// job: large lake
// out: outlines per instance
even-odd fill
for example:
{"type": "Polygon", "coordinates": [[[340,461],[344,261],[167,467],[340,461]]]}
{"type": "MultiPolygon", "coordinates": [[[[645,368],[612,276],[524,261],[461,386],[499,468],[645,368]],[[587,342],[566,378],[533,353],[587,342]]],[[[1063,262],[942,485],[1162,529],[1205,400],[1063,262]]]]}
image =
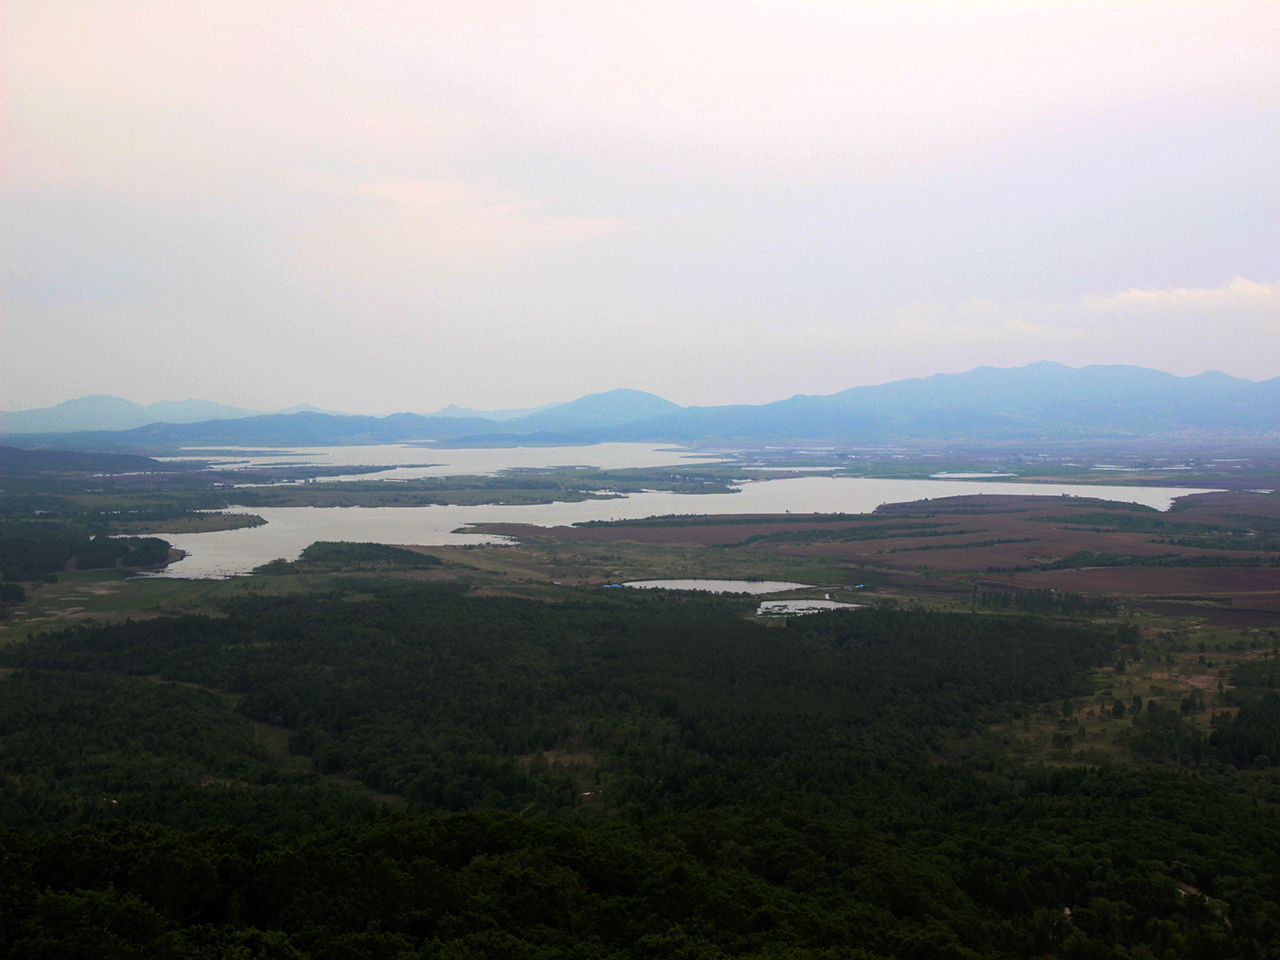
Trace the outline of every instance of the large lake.
{"type": "Polygon", "coordinates": [[[581,446],[545,446],[486,448],[450,448],[426,442],[407,444],[287,448],[212,447],[189,451],[187,456],[160,459],[206,461],[221,469],[249,468],[262,466],[385,467],[382,471],[324,478],[330,480],[405,480],[434,477],[494,475],[504,470],[591,467],[602,469],[638,469],[672,465],[722,462],[719,457],[691,452],[668,445],[636,443],[605,443],[581,446]]]}
{"type": "MultiPolygon", "coordinates": [[[[806,477],[745,482],[738,493],[705,495],[648,492],[611,499],[540,505],[507,505],[346,508],[251,508],[268,522],[262,527],[194,534],[165,534],[164,538],[189,555],[160,575],[185,578],[213,578],[240,575],[276,558],[294,559],[310,543],[320,540],[419,545],[503,543],[505,538],[455,532],[471,524],[497,522],[553,526],[678,514],[821,513],[866,513],[885,503],[977,494],[1080,496],[1134,502],[1165,511],[1176,497],[1209,491],[1186,488],[1023,483],[998,480],[924,480],[806,477]]],[[[489,473],[505,468],[577,464],[599,466],[656,466],[687,462],[681,451],[641,444],[607,444],[585,447],[496,449],[448,451],[427,447],[395,448],[397,461],[387,448],[358,447],[328,448],[341,453],[309,462],[361,464],[380,463],[368,456],[379,449],[389,452],[382,464],[439,462],[455,464],[443,473],[489,473]]],[[[288,451],[277,459],[301,460],[313,451],[288,451]]],[[[254,451],[253,458],[268,455],[268,451],[254,451]]]]}

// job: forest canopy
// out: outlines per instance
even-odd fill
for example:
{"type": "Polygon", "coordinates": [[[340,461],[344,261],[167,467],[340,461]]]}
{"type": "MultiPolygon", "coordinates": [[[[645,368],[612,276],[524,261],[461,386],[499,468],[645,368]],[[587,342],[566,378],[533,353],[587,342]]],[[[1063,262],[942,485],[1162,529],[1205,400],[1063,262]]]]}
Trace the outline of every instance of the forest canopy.
{"type": "MultiPolygon", "coordinates": [[[[1269,955],[1279,937],[1280,824],[1204,765],[1186,770],[987,768],[940,762],[941,745],[1093,693],[1093,675],[1134,641],[1128,628],[1050,619],[872,608],[794,619],[779,629],[743,618],[749,600],[652,594],[555,604],[465,595],[441,583],[347,598],[337,593],[233,602],[221,616],[188,615],[46,632],[0,648],[1,838],[10,884],[0,925],[14,955],[295,956],[807,956],[811,957],[1269,955]]],[[[1263,700],[1201,753],[1204,763],[1275,735],[1275,709],[1263,700]]],[[[1160,748],[1167,710],[1132,728],[1160,748]]]]}

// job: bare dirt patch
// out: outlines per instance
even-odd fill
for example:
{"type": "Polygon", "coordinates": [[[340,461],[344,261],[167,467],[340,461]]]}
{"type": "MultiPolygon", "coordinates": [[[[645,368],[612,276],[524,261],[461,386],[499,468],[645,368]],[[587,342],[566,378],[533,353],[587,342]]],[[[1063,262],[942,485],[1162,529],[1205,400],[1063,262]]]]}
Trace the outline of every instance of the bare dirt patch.
{"type": "Polygon", "coordinates": [[[1098,567],[1081,569],[1016,574],[1012,582],[1024,588],[1048,587],[1084,593],[1126,594],[1157,597],[1175,595],[1220,597],[1224,599],[1254,597],[1259,601],[1280,601],[1280,568],[1238,568],[1098,567]]]}

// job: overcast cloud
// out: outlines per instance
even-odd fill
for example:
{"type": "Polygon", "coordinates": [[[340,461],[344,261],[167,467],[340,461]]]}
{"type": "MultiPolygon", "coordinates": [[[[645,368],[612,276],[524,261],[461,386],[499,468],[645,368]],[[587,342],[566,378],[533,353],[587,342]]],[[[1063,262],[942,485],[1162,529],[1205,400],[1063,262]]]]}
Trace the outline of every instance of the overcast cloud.
{"type": "Polygon", "coordinates": [[[1188,374],[1214,368],[1259,380],[1280,372],[1280,3],[648,3],[60,2],[4,3],[3,269],[0,404],[12,410],[101,391],[144,402],[193,396],[268,409],[304,402],[362,412],[532,405],[623,385],[650,390],[681,403],[756,402],[986,364],[1127,362],[1188,374]]]}

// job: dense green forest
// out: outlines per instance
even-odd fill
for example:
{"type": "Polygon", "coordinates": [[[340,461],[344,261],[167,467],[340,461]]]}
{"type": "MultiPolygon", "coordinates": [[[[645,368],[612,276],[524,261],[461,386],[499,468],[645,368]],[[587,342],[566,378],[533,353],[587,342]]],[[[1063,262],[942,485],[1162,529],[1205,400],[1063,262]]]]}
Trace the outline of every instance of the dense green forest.
{"type": "MultiPolygon", "coordinates": [[[[1093,616],[1110,615],[1116,613],[1116,604],[1112,598],[1104,596],[1087,596],[1072,592],[1045,588],[1035,588],[1019,591],[996,589],[983,589],[980,594],[980,606],[1002,610],[1093,616]]],[[[979,595],[975,587],[975,599],[979,595]]]]}
{"type": "Polygon", "coordinates": [[[44,529],[38,524],[7,525],[8,529],[0,528],[0,579],[8,581],[43,581],[53,579],[72,562],[78,569],[99,569],[115,567],[149,567],[167,564],[170,546],[167,541],[152,537],[111,537],[70,529],[44,529]]]}
{"type": "Polygon", "coordinates": [[[612,801],[654,812],[730,802],[831,805],[837,796],[868,789],[893,762],[926,760],[931,738],[960,734],[1015,714],[1020,706],[1087,694],[1086,669],[1108,661],[1114,641],[1107,631],[1045,622],[888,611],[795,621],[783,631],[741,621],[733,604],[709,600],[549,605],[510,600],[414,594],[374,602],[304,601],[251,602],[232,609],[228,618],[187,617],[71,630],[0,650],[0,663],[42,670],[126,672],[203,685],[236,694],[244,717],[290,728],[295,751],[313,758],[319,773],[345,773],[378,790],[401,793],[427,809],[459,810],[479,805],[518,810],[573,805],[572,782],[554,769],[525,761],[574,740],[601,757],[598,767],[612,801]]]}
{"type": "Polygon", "coordinates": [[[615,594],[560,604],[462,594],[460,586],[235,601],[221,616],[169,617],[48,632],[0,647],[0,939],[11,957],[1213,957],[1280,957],[1280,819],[1238,784],[1280,737],[1280,700],[1258,673],[1238,714],[1180,753],[1180,717],[1202,704],[1144,705],[1131,737],[1134,754],[1162,757],[1163,767],[1046,769],[1038,766],[942,763],[944,744],[1093,693],[1092,675],[1133,650],[1132,629],[1032,616],[957,614],[875,608],[810,616],[767,627],[745,617],[753,602],[739,598],[615,594]]]}
{"type": "Polygon", "coordinates": [[[257,568],[255,572],[261,574],[283,574],[305,572],[402,570],[407,569],[423,569],[444,564],[439,558],[407,548],[377,543],[363,543],[319,541],[305,548],[296,562],[278,559],[257,568]]]}

